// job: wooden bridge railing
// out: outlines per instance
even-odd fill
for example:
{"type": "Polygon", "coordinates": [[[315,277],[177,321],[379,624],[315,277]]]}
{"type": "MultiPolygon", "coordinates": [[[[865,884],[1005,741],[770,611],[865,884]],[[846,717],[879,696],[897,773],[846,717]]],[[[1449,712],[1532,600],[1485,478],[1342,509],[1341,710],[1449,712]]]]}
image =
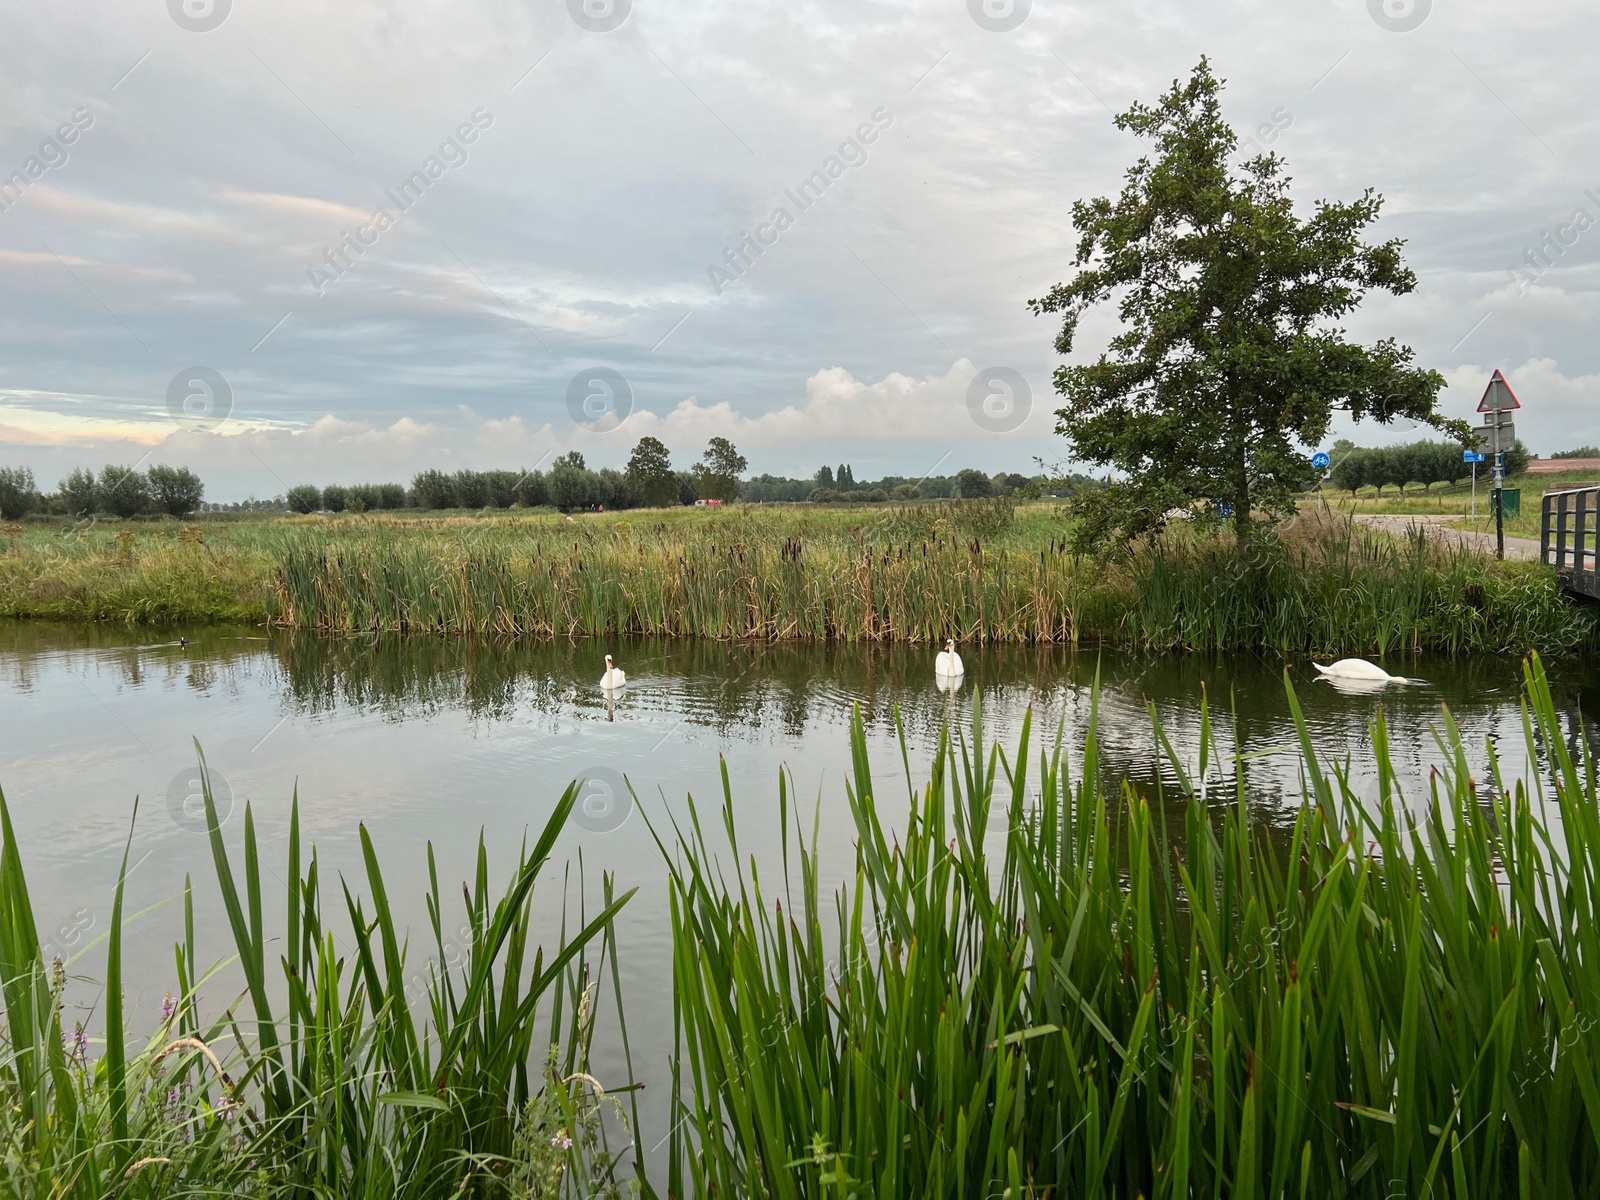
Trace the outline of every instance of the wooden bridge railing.
{"type": "Polygon", "coordinates": [[[1541,556],[1544,563],[1554,567],[1565,585],[1571,590],[1600,600],[1600,575],[1597,571],[1597,548],[1600,544],[1600,486],[1545,493],[1542,501],[1541,556]]]}

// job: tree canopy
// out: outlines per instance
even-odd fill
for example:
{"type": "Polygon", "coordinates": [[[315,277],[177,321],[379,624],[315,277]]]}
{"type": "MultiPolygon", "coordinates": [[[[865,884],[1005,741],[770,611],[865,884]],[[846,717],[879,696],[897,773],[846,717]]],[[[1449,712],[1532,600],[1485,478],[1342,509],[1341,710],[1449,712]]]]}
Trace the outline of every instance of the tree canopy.
{"type": "Polygon", "coordinates": [[[678,488],[667,447],[653,435],[640,438],[631,455],[625,473],[640,489],[645,505],[662,506],[675,502],[678,488]]]}
{"type": "Polygon", "coordinates": [[[1116,127],[1152,141],[1156,153],[1129,167],[1120,196],[1075,202],[1071,215],[1079,237],[1075,277],[1029,303],[1033,313],[1061,315],[1056,351],[1072,354],[1086,312],[1115,301],[1122,326],[1096,362],[1058,367],[1054,384],[1066,403],[1058,412],[1057,432],[1069,438],[1076,458],[1120,473],[1110,486],[1081,494],[1079,542],[1091,545],[1161,529],[1169,512],[1201,504],[1231,513],[1242,549],[1256,511],[1291,512],[1294,495],[1316,479],[1308,455],[1324,438],[1335,408],[1385,423],[1403,415],[1466,438],[1466,423],[1448,421],[1435,410],[1443,376],[1412,366],[1413,351],[1390,338],[1367,347],[1348,340],[1337,324],[1374,288],[1402,295],[1414,289],[1417,278],[1402,262],[1400,240],[1365,244],[1362,231],[1378,218],[1382,201],[1371,189],[1351,203],[1320,200],[1308,218],[1295,213],[1282,158],[1266,153],[1232,166],[1239,142],[1220,111],[1221,82],[1203,58],[1188,82],[1177,81],[1155,106],[1137,104],[1116,118],[1116,127]]]}
{"type": "Polygon", "coordinates": [[[147,477],[154,506],[171,516],[184,516],[198,509],[203,499],[204,487],[198,476],[189,468],[158,465],[148,468],[147,477]]]}
{"type": "Polygon", "coordinates": [[[739,479],[747,468],[747,462],[728,439],[720,436],[711,438],[701,462],[693,467],[695,487],[702,498],[732,501],[738,498],[739,479]]]}
{"type": "Polygon", "coordinates": [[[32,470],[24,467],[14,468],[0,468],[0,518],[16,520],[28,514],[36,505],[39,499],[32,470]]]}
{"type": "Polygon", "coordinates": [[[1393,484],[1403,495],[1406,485],[1420,483],[1428,491],[1434,483],[1452,483],[1470,477],[1472,467],[1463,461],[1462,448],[1458,443],[1426,441],[1384,447],[1362,448],[1341,440],[1335,448],[1329,480],[1335,488],[1355,494],[1362,486],[1373,486],[1381,493],[1384,486],[1393,484]]]}

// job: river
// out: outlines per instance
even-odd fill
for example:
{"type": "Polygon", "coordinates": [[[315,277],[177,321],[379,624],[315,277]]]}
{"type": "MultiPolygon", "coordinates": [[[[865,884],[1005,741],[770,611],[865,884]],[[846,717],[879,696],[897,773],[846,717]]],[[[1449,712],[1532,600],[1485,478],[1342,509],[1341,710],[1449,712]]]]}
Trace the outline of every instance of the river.
{"type": "MultiPolygon", "coordinates": [[[[231,956],[194,783],[196,739],[210,764],[227,839],[238,854],[245,804],[251,805],[263,854],[268,928],[281,930],[290,798],[298,791],[303,832],[322,857],[325,911],[346,950],[351,947],[335,873],[365,893],[357,829],[364,823],[379,849],[390,896],[413,932],[411,964],[425,971],[426,843],[433,842],[446,897],[471,873],[481,830],[498,885],[572,779],[591,780],[555,855],[574,867],[566,898],[577,903],[579,858],[589,903],[599,896],[598,873],[614,873],[618,889],[640,888],[619,925],[620,964],[636,1077],[645,1080],[645,1145],[665,1132],[671,1039],[670,938],[662,857],[646,817],[665,838],[692,794],[715,830],[725,762],[743,853],[769,860],[777,843],[777,772],[788,769],[807,820],[818,803],[825,879],[837,887],[850,872],[852,828],[844,792],[850,715],[859,707],[867,727],[880,809],[898,815],[906,787],[895,728],[897,711],[919,787],[945,721],[969,730],[974,697],[981,698],[986,734],[1011,748],[1031,706],[1036,744],[1064,721],[1068,747],[1080,748],[1099,672],[1102,740],[1109,769],[1151,791],[1162,781],[1145,706],[1152,703],[1184,756],[1195,755],[1199,697],[1207,691],[1226,747],[1237,729],[1259,821],[1279,829],[1292,822],[1301,784],[1281,661],[1253,658],[1156,657],[1048,649],[963,647],[967,676],[954,696],[935,687],[931,648],[628,642],[501,643],[426,639],[319,639],[240,627],[172,633],[11,622],[0,627],[0,774],[48,951],[68,958],[104,935],[136,795],[140,806],[129,852],[127,959],[131,1031],[145,1033],[173,982],[171,945],[183,929],[180,896],[186,872],[195,880],[197,937],[204,962],[231,956]],[[607,649],[629,675],[629,687],[610,704],[597,686],[607,649]]],[[[1369,729],[1382,703],[1409,806],[1424,805],[1443,703],[1460,722],[1480,771],[1491,741],[1514,773],[1525,769],[1520,709],[1521,663],[1511,658],[1395,659],[1389,669],[1427,682],[1374,695],[1339,692],[1299,661],[1288,668],[1322,755],[1349,760],[1362,795],[1375,793],[1369,729]]],[[[1600,664],[1561,661],[1550,665],[1566,728],[1596,737],[1600,664]]],[[[103,942],[72,964],[77,1002],[90,1006],[105,964],[103,942]]],[[[538,891],[543,940],[552,940],[562,898],[560,871],[550,871],[538,891]]],[[[615,1037],[601,1036],[596,1066],[607,1084],[627,1076],[615,1037]]],[[[239,981],[226,967],[207,988],[206,1015],[235,1002],[239,981]]]]}

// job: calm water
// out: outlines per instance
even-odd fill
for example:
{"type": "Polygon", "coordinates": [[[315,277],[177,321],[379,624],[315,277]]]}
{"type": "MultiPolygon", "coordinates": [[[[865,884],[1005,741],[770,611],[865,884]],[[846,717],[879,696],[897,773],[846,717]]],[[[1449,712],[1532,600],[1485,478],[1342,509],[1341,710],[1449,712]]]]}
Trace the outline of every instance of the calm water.
{"type": "MultiPolygon", "coordinates": [[[[850,715],[858,705],[868,726],[881,808],[893,807],[905,786],[893,718],[899,708],[918,785],[945,719],[969,725],[973,696],[981,696],[987,733],[1011,744],[1030,705],[1039,731],[1066,721],[1069,745],[1080,745],[1096,669],[1102,678],[1102,737],[1110,766],[1149,785],[1158,778],[1145,703],[1154,704],[1183,753],[1193,754],[1201,688],[1208,689],[1225,741],[1235,725],[1247,753],[1286,747],[1295,739],[1276,660],[1076,655],[1058,650],[964,648],[966,683],[954,697],[935,688],[931,649],[648,643],[493,644],[426,640],[316,640],[245,629],[193,631],[191,644],[109,630],[0,623],[0,785],[10,806],[43,934],[65,958],[103,933],[136,795],[127,912],[138,912],[180,894],[186,871],[195,878],[201,958],[229,956],[232,944],[217,905],[202,819],[192,798],[197,738],[215,775],[231,841],[240,842],[244,804],[252,805],[267,867],[268,920],[282,922],[284,842],[291,798],[298,787],[304,832],[321,854],[330,924],[343,927],[335,870],[364,893],[357,829],[363,822],[380,848],[389,893],[419,939],[424,927],[425,843],[434,842],[445,896],[470,873],[480,830],[502,882],[528,829],[537,831],[572,778],[593,780],[556,853],[575,865],[567,899],[579,902],[578,862],[592,904],[601,871],[614,873],[619,890],[638,886],[619,935],[636,1075],[647,1082],[645,1145],[664,1133],[666,1057],[671,1041],[669,933],[661,856],[643,816],[686,815],[688,795],[713,808],[721,797],[719,754],[726,763],[744,852],[766,857],[776,844],[777,772],[790,770],[803,805],[821,804],[824,860],[835,883],[850,869],[850,822],[843,791],[850,715]],[[609,707],[597,684],[608,648],[630,677],[623,696],[609,707]],[[642,814],[628,797],[623,777],[638,789],[642,814]]],[[[1410,802],[1423,801],[1441,703],[1447,703],[1478,750],[1491,739],[1514,771],[1523,769],[1517,660],[1422,660],[1392,663],[1390,669],[1430,681],[1382,696],[1410,802]]],[[[1372,794],[1368,731],[1379,697],[1340,693],[1297,662],[1289,670],[1325,753],[1351,756],[1359,784],[1372,794]]],[[[171,945],[182,929],[180,904],[142,914],[127,934],[134,1030],[147,1029],[172,980],[171,945]]],[[[1563,661],[1552,665],[1568,730],[1600,734],[1600,666],[1563,661]]],[[[1248,763],[1264,820],[1290,821],[1300,792],[1296,757],[1267,752],[1248,763]]],[[[236,997],[237,979],[223,972],[203,1008],[213,1015],[236,997]]],[[[551,872],[540,903],[553,921],[561,903],[559,873],[551,872]]],[[[626,1074],[609,1040],[598,1072],[610,1084],[626,1074]]],[[[74,964],[81,976],[103,975],[103,945],[74,964]]]]}

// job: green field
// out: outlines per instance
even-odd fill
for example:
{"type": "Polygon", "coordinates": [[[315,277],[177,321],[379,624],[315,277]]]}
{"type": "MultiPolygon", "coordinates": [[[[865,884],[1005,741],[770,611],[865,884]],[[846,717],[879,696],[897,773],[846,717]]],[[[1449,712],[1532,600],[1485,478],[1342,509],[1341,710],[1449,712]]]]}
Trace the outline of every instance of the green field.
{"type": "MultiPolygon", "coordinates": [[[[1409,486],[1403,495],[1394,487],[1386,488],[1380,496],[1374,488],[1362,488],[1354,498],[1347,492],[1323,491],[1326,502],[1343,512],[1402,515],[1435,515],[1452,514],[1460,517],[1459,527],[1489,533],[1495,530],[1490,501],[1491,493],[1487,470],[1481,467],[1477,495],[1477,520],[1475,524],[1468,518],[1472,507],[1472,484],[1437,485],[1427,490],[1418,485],[1409,486]]],[[[1536,540],[1540,537],[1540,506],[1544,493],[1580,486],[1600,484],[1600,478],[1593,471],[1517,476],[1508,479],[1507,486],[1521,491],[1520,515],[1504,524],[1507,535],[1536,540]]]]}

